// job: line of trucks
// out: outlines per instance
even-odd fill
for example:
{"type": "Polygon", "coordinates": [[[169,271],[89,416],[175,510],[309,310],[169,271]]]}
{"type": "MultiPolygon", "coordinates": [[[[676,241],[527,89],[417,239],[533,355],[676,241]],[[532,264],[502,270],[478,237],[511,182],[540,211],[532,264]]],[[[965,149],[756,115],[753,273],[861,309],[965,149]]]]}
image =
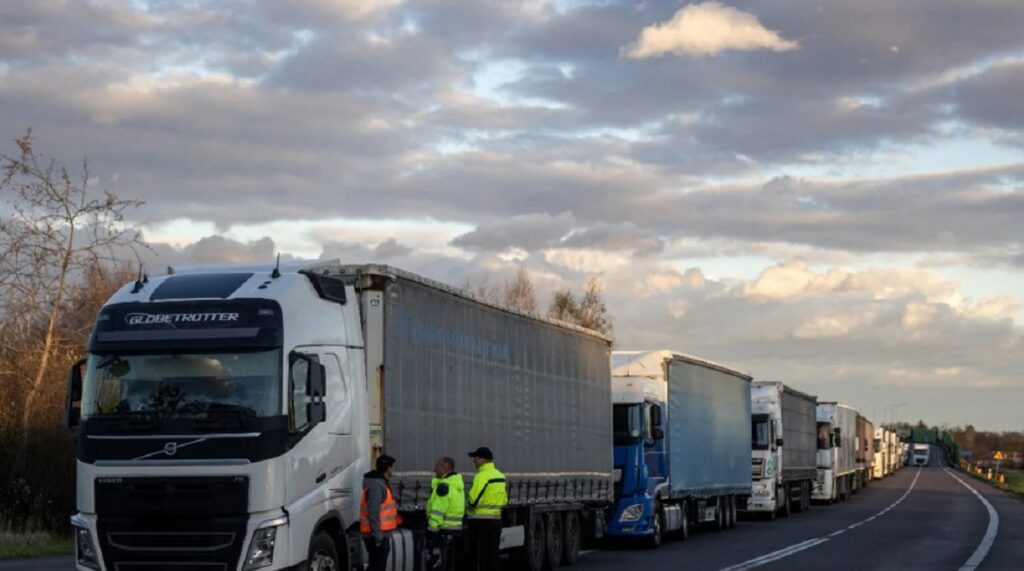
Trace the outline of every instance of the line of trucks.
{"type": "MultiPolygon", "coordinates": [[[[896,436],[843,404],[824,402],[779,382],[754,382],[750,375],[711,361],[672,351],[612,351],[610,339],[594,332],[486,302],[454,288],[392,267],[323,262],[287,267],[200,267],[126,285],[100,310],[86,356],[69,373],[65,421],[76,442],[77,513],[73,515],[77,569],[107,571],[337,569],[361,568],[364,558],[358,531],[362,476],[382,452],[399,459],[391,485],[405,522],[395,541],[420,546],[434,460],[488,445],[508,480],[501,543],[517,569],[550,569],[575,563],[582,548],[604,537],[658,546],[671,537],[686,539],[695,528],[723,530],[735,527],[740,512],[762,513],[770,518],[808,509],[812,501],[837,502],[902,466],[896,436]]],[[[396,548],[392,569],[422,569],[421,549],[396,548]]],[[[459,461],[467,483],[473,469],[459,461]]]]}

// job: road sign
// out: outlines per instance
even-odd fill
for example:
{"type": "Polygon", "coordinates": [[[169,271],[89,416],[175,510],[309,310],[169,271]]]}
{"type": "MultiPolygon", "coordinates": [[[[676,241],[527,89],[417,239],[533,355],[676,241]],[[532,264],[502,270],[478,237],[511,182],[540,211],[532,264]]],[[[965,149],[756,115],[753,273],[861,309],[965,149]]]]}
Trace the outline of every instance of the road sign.
{"type": "Polygon", "coordinates": [[[1005,455],[1000,451],[996,451],[994,455],[993,459],[998,461],[1001,460],[1005,460],[1005,455]]]}

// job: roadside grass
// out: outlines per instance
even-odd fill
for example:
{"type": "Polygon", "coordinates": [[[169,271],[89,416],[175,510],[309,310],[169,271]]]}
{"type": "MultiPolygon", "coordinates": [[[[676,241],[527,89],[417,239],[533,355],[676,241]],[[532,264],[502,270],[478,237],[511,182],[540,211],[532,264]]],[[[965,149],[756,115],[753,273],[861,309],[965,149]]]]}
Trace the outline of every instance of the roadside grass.
{"type": "Polygon", "coordinates": [[[962,471],[974,479],[988,484],[999,489],[1009,492],[1024,498],[1024,470],[1008,470],[1005,472],[1006,478],[1006,482],[1002,484],[977,474],[972,471],[962,471]]]}
{"type": "Polygon", "coordinates": [[[72,555],[74,551],[72,539],[41,532],[16,533],[0,531],[0,560],[41,557],[46,556],[72,555]]]}

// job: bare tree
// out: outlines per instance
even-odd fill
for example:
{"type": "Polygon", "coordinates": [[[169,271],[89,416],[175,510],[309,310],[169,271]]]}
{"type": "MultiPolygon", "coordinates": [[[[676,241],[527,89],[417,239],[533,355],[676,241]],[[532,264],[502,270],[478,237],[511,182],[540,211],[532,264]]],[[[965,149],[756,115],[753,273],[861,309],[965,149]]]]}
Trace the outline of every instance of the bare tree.
{"type": "Polygon", "coordinates": [[[548,316],[554,319],[571,323],[609,335],[611,334],[612,328],[603,293],[603,286],[597,278],[591,277],[585,284],[582,298],[577,298],[571,289],[567,288],[556,292],[549,307],[548,316]]]}
{"type": "Polygon", "coordinates": [[[14,327],[41,329],[41,339],[37,347],[31,348],[29,358],[33,365],[31,374],[24,378],[23,399],[18,427],[21,438],[16,461],[22,464],[27,447],[31,421],[37,403],[42,395],[55,353],[62,337],[58,327],[69,298],[82,284],[86,272],[100,264],[113,261],[117,251],[133,250],[142,244],[138,230],[126,222],[125,213],[141,205],[139,201],[122,199],[109,192],[97,193],[88,188],[91,183],[87,161],[83,158],[79,174],[74,175],[65,167],[38,154],[34,149],[35,139],[30,131],[15,141],[19,151],[15,156],[0,155],[0,188],[7,202],[5,210],[0,216],[0,299],[10,325],[13,320],[14,327]]]}
{"type": "Polygon", "coordinates": [[[598,331],[605,334],[611,334],[612,326],[604,298],[603,284],[595,277],[590,277],[584,286],[584,292],[579,305],[579,319],[578,324],[586,328],[598,331]]]}
{"type": "Polygon", "coordinates": [[[521,265],[511,281],[506,282],[504,290],[504,303],[509,306],[513,307],[530,314],[538,314],[538,307],[534,285],[531,280],[528,273],[524,267],[521,265]]]}
{"type": "Polygon", "coordinates": [[[566,288],[561,290],[556,291],[548,310],[548,317],[561,321],[569,323],[578,323],[580,311],[579,303],[570,288],[566,288]]]}
{"type": "Polygon", "coordinates": [[[489,274],[485,274],[479,276],[466,278],[461,285],[461,289],[473,296],[480,298],[491,303],[498,303],[502,300],[498,288],[491,282],[489,274]]]}

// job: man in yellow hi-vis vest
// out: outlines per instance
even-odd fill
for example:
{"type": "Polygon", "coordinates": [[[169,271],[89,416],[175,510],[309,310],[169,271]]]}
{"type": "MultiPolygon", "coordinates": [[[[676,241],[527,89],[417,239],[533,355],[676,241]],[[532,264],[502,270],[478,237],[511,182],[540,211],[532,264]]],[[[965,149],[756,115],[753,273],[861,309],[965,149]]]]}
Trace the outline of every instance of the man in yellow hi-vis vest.
{"type": "Polygon", "coordinates": [[[437,460],[434,469],[435,476],[431,485],[431,495],[427,503],[426,512],[428,523],[427,542],[431,557],[428,569],[449,571],[461,568],[458,560],[463,544],[463,521],[465,514],[465,490],[462,475],[455,472],[455,460],[449,457],[442,457],[437,460]]]}
{"type": "Polygon", "coordinates": [[[501,517],[502,508],[507,504],[507,492],[505,476],[494,465],[492,451],[484,446],[469,454],[477,469],[469,495],[468,514],[468,535],[469,545],[472,556],[471,570],[482,571],[490,571],[498,569],[499,561],[499,550],[502,530],[501,517]]]}

